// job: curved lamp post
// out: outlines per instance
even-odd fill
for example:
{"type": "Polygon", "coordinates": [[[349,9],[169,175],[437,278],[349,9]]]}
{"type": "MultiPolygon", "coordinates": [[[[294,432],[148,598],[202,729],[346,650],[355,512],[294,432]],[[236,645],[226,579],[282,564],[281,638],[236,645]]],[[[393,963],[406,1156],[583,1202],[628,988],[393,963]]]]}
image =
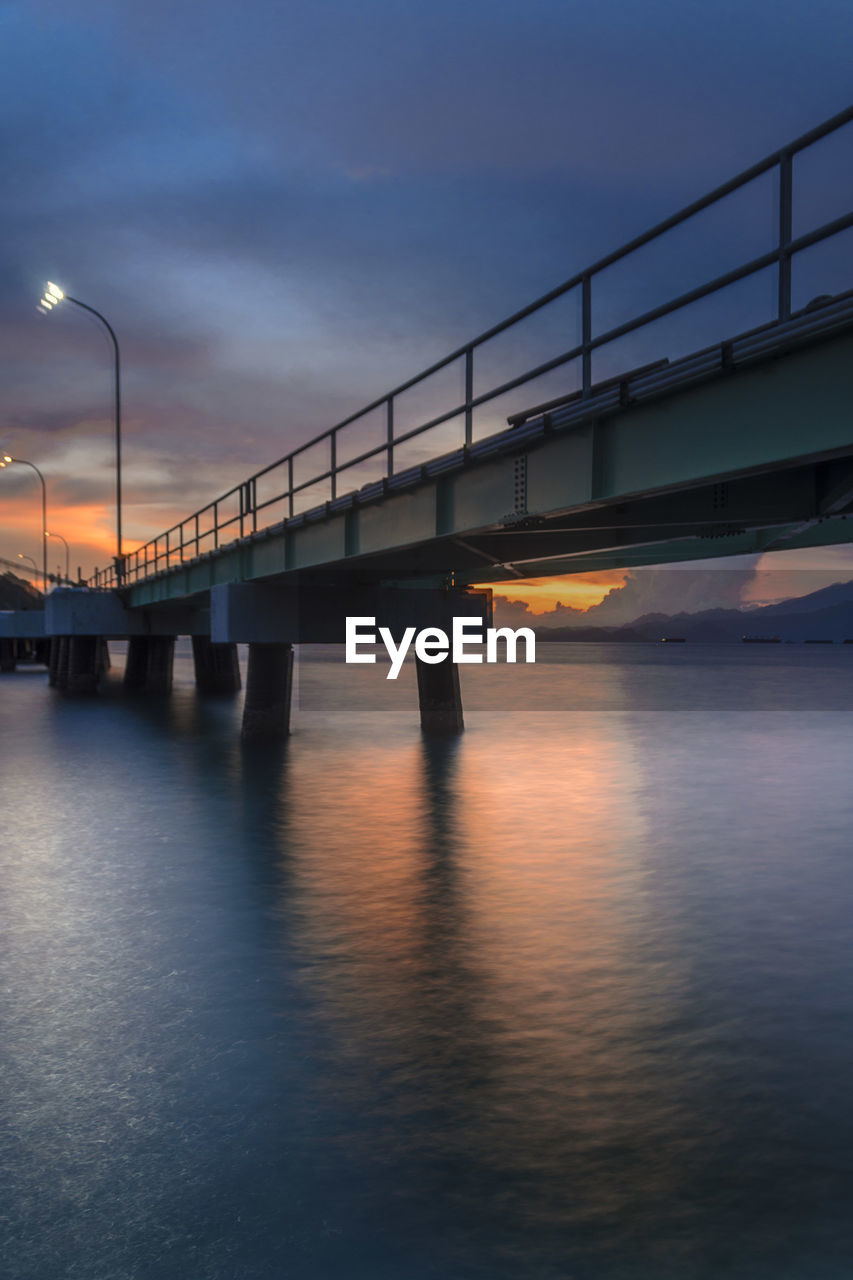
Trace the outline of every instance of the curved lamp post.
{"type": "Polygon", "coordinates": [[[96,317],[105,328],[112,342],[114,351],[115,391],[116,511],[117,538],[116,551],[116,573],[120,583],[123,577],[122,522],[121,455],[121,408],[120,385],[120,353],[118,339],[112,327],[103,315],[93,307],[67,294],[52,282],[48,282],[44,295],[41,299],[37,309],[45,315],[60,302],[66,300],[96,317]]]}
{"type": "Polygon", "coordinates": [[[42,522],[41,526],[42,532],[43,556],[43,588],[46,596],[48,583],[47,562],[47,536],[45,531],[47,522],[46,505],[46,486],[44,477],[39,468],[31,462],[18,458],[14,458],[5,453],[0,460],[0,468],[4,468],[10,465],[22,465],[30,467],[37,475],[41,484],[42,494],[42,522]]]}
{"type": "Polygon", "coordinates": [[[45,537],[51,537],[58,538],[65,545],[66,561],[66,582],[70,584],[70,552],[69,545],[63,535],[45,530],[45,537]]]}

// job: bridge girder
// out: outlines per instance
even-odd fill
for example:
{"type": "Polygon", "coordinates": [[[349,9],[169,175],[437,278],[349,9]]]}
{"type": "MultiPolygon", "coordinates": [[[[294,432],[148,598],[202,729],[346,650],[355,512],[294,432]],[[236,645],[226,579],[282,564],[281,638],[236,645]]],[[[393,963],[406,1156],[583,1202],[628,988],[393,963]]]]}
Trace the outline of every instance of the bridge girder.
{"type": "Polygon", "coordinates": [[[689,559],[705,559],[784,546],[835,544],[853,540],[853,525],[842,518],[853,502],[853,315],[847,328],[810,344],[783,348],[741,368],[729,360],[703,381],[680,386],[674,365],[672,387],[641,403],[622,402],[607,415],[594,414],[560,430],[548,422],[525,424],[523,433],[505,431],[487,457],[461,457],[442,476],[422,476],[400,491],[390,489],[362,503],[356,494],[344,510],[322,508],[123,589],[123,599],[131,609],[175,602],[204,602],[215,585],[244,581],[357,585],[391,581],[479,583],[689,559]]]}

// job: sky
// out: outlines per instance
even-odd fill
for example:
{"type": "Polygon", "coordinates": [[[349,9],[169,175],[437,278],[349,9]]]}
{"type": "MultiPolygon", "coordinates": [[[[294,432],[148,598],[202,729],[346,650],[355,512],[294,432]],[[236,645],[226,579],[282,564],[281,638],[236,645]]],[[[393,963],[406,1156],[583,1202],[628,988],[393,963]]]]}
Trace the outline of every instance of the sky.
{"type": "MultiPolygon", "coordinates": [[[[398,0],[251,0],[177,5],[159,0],[30,0],[0,4],[0,129],[4,166],[0,221],[0,355],[3,395],[0,446],[41,466],[48,483],[49,522],[70,543],[72,567],[108,564],[114,539],[111,350],[97,322],[66,303],[41,316],[35,306],[48,278],[103,312],[120,336],[123,363],[125,532],[129,546],[152,536],[319,431],[334,424],[603,254],[850,103],[853,12],[848,0],[717,0],[713,7],[690,0],[470,0],[434,0],[428,7],[398,0]]],[[[36,480],[24,467],[0,470],[0,555],[41,557],[36,480]]],[[[534,586],[528,596],[534,609],[595,604],[624,574],[534,586]]],[[[853,557],[837,548],[807,562],[817,572],[853,577],[853,557]]],[[[758,190],[755,209],[736,213],[748,249],[752,229],[771,225],[758,190]]],[[[625,279],[600,301],[604,320],[625,304],[625,279]]],[[[65,561],[59,542],[51,546],[50,568],[65,561]]],[[[705,247],[710,262],[731,227],[705,247]]],[[[755,590],[754,562],[738,592],[755,590]]],[[[806,562],[775,560],[778,573],[806,562]]]]}

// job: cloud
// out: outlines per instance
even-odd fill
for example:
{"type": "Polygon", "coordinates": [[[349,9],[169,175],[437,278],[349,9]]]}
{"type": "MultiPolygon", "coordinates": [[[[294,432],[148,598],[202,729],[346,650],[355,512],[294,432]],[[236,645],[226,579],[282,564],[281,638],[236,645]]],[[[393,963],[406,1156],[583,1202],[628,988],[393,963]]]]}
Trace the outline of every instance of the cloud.
{"type": "MultiPolygon", "coordinates": [[[[97,323],[68,308],[41,318],[34,303],[47,276],[107,314],[122,340],[128,500],[142,527],[159,483],[164,506],[171,504],[172,476],[188,476],[186,502],[198,504],[391,388],[659,218],[845,103],[853,13],[827,0],[774,21],[726,0],[710,26],[701,7],[654,0],[642,6],[509,0],[417,6],[398,0],[301,2],[209,0],[203,10],[154,0],[29,0],[0,10],[0,141],[4,154],[4,200],[0,215],[0,349],[3,353],[4,421],[52,469],[77,462],[65,444],[110,438],[110,350],[97,323]]],[[[669,275],[655,264],[614,291],[634,305],[651,277],[663,290],[700,256],[688,245],[669,275]]],[[[95,476],[109,480],[107,463],[95,472],[67,473],[64,492],[95,502],[95,476]]],[[[709,238],[714,246],[731,244],[725,225],[709,238]]],[[[601,291],[602,323],[613,300],[601,291]]]]}
{"type": "MultiPolygon", "coordinates": [[[[584,610],[561,603],[546,611],[533,613],[527,600],[508,600],[494,594],[496,626],[586,627],[590,626],[613,627],[628,625],[647,614],[695,613],[711,609],[750,608],[806,595],[834,583],[853,580],[853,547],[842,546],[799,550],[734,558],[734,564],[648,567],[627,572],[624,584],[612,587],[599,603],[584,610]]],[[[552,579],[548,585],[551,591],[559,595],[561,581],[571,586],[571,580],[552,579]]]]}
{"type": "Polygon", "coordinates": [[[613,627],[626,625],[647,614],[656,613],[676,614],[682,612],[692,613],[712,608],[742,607],[754,582],[756,569],[751,565],[737,568],[648,568],[628,571],[624,584],[610,589],[601,602],[584,610],[560,603],[543,613],[532,614],[524,601],[511,602],[495,597],[495,611],[501,625],[536,625],[548,627],[581,626],[613,627]]]}

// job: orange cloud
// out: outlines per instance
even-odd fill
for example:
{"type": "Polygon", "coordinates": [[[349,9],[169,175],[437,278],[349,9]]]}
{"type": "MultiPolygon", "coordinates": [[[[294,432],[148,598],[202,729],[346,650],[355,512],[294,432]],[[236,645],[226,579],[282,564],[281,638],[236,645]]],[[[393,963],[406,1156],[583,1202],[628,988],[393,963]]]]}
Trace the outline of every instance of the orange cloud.
{"type": "Polygon", "coordinates": [[[623,569],[593,573],[537,579],[529,579],[511,583],[491,584],[495,595],[512,602],[519,601],[527,602],[532,614],[539,615],[552,610],[560,603],[573,608],[585,611],[600,603],[611,590],[625,585],[626,573],[623,569]]]}

